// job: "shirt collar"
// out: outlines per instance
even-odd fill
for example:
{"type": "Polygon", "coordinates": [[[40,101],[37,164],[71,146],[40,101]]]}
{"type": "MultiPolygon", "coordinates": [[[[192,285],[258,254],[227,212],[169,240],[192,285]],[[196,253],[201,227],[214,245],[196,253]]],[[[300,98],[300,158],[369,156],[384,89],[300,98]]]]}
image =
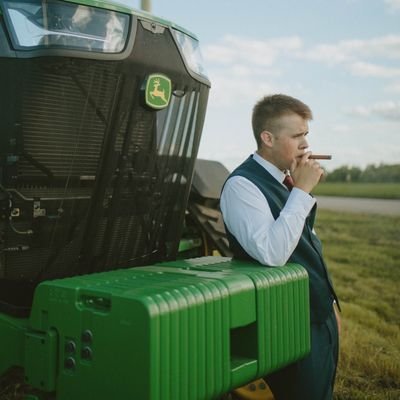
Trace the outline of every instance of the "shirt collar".
{"type": "Polygon", "coordinates": [[[276,180],[282,184],[283,181],[285,177],[285,174],[274,165],[262,157],[256,152],[253,155],[253,159],[258,163],[272,175],[276,180]]]}

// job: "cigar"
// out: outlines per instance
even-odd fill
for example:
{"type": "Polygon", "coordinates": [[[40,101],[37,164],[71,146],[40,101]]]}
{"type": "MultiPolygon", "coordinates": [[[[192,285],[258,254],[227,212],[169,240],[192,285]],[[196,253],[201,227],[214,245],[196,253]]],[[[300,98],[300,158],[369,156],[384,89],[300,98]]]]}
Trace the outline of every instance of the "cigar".
{"type": "Polygon", "coordinates": [[[332,159],[332,155],[313,154],[309,156],[309,159],[322,160],[330,160],[332,159]]]}

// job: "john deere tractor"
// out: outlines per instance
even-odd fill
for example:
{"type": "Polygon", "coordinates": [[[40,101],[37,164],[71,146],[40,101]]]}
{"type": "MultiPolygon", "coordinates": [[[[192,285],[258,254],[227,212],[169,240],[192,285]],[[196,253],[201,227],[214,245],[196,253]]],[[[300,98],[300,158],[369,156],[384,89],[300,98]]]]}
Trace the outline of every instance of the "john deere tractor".
{"type": "Polygon", "coordinates": [[[220,398],[255,398],[262,384],[249,383],[304,356],[309,350],[308,279],[305,269],[295,264],[276,269],[231,259],[218,207],[219,191],[227,172],[219,163],[196,160],[205,115],[210,84],[201,61],[198,41],[192,33],[172,23],[110,1],[92,0],[0,0],[0,372],[3,397],[12,400],[13,393],[4,394],[9,371],[19,371],[27,399],[88,400],[200,400],[220,398]]]}

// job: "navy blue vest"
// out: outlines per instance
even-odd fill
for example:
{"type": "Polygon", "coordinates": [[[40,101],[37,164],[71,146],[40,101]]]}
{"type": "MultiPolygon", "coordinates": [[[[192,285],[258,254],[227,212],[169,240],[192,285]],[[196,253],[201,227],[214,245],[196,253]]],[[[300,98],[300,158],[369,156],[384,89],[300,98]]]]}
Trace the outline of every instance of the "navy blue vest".
{"type": "MultiPolygon", "coordinates": [[[[316,205],[315,205],[306,220],[304,228],[299,242],[288,261],[302,265],[307,271],[309,276],[310,290],[310,309],[311,322],[316,323],[321,323],[325,321],[332,309],[333,300],[337,300],[322,254],[322,244],[316,235],[312,232],[316,211],[316,205]]],[[[250,156],[249,158],[232,172],[228,178],[235,176],[243,176],[257,186],[264,195],[270,207],[273,217],[277,219],[289,196],[288,190],[283,186],[266,170],[250,156]]],[[[245,260],[251,260],[255,261],[242,247],[233,235],[226,229],[231,251],[233,252],[234,258],[245,260]]]]}

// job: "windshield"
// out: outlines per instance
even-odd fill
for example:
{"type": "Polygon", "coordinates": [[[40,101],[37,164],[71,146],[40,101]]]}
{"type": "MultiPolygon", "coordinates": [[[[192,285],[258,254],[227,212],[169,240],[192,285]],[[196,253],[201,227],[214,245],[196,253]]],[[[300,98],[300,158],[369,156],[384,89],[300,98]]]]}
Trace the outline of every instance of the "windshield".
{"type": "Polygon", "coordinates": [[[4,2],[7,19],[11,29],[14,46],[18,49],[51,48],[65,48],[92,51],[106,53],[118,53],[124,51],[129,28],[129,15],[118,12],[64,2],[56,0],[16,0],[4,2]]]}

